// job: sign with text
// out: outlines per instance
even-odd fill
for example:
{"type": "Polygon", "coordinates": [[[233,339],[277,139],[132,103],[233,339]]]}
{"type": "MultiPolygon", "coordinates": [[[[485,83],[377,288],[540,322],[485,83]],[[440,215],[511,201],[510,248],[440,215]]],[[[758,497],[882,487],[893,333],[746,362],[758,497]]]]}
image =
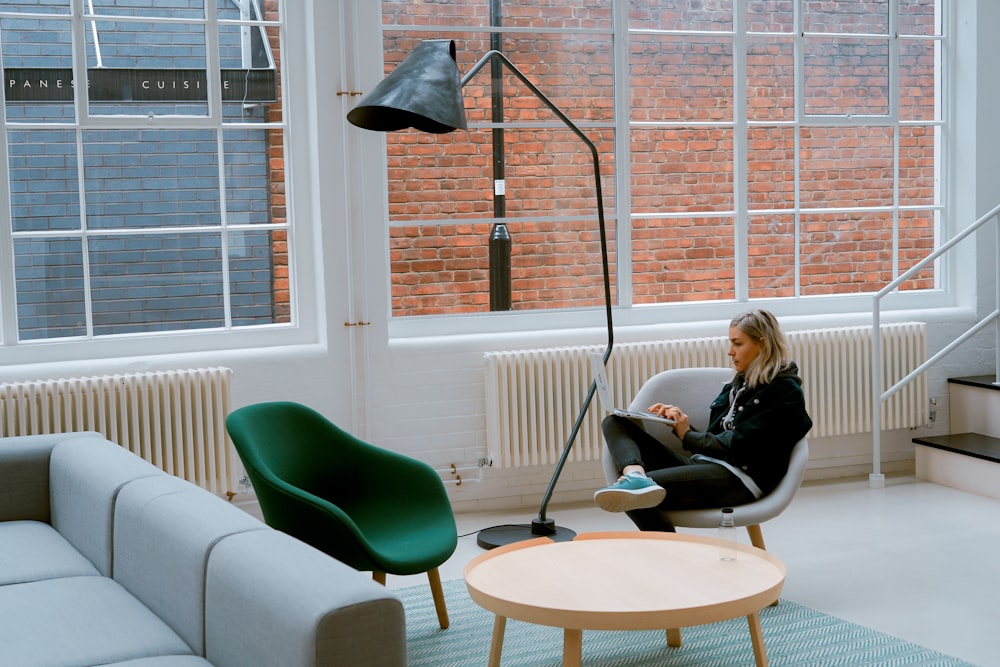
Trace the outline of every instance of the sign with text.
{"type": "MultiPolygon", "coordinates": [[[[198,102],[207,100],[208,86],[206,70],[193,69],[136,69],[94,68],[88,70],[88,89],[90,102],[198,102]]],[[[4,68],[6,102],[72,102],[74,98],[74,80],[71,68],[4,68]]],[[[221,74],[222,98],[223,102],[275,102],[277,98],[275,69],[222,69],[221,74]]]]}

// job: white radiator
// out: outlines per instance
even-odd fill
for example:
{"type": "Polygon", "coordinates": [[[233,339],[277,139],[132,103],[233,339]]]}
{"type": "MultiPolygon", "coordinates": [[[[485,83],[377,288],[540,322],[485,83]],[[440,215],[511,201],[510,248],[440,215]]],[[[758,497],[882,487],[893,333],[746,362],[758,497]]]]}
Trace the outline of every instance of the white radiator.
{"type": "Polygon", "coordinates": [[[0,384],[0,436],[29,435],[89,430],[98,432],[167,472],[185,479],[215,493],[232,495],[237,488],[236,455],[225,430],[224,421],[229,409],[230,369],[217,367],[20,382],[0,384]]]}
{"type": "MultiPolygon", "coordinates": [[[[488,452],[497,467],[513,467],[551,464],[557,462],[592,381],[588,353],[604,350],[602,345],[493,352],[486,355],[485,381],[488,452]]],[[[803,380],[807,409],[814,422],[810,438],[871,432],[872,426],[871,401],[871,326],[786,332],[793,359],[798,363],[803,380]]],[[[619,407],[626,407],[643,383],[657,372],[672,368],[730,366],[726,336],[617,344],[607,365],[612,394],[619,407]]],[[[882,387],[891,387],[926,359],[924,323],[882,325],[883,352],[882,387]]],[[[927,382],[922,375],[888,399],[882,409],[882,428],[888,430],[914,427],[927,423],[927,382]]],[[[599,461],[603,444],[599,423],[604,414],[595,395],[568,461],[599,461]]]]}

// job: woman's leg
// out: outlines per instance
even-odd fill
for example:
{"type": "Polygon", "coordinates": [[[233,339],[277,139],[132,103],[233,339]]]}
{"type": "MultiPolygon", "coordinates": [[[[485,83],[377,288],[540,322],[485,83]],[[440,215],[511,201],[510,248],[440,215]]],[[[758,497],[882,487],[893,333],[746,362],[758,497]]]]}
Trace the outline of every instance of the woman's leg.
{"type": "Polygon", "coordinates": [[[626,466],[639,465],[647,470],[684,465],[687,460],[656,439],[631,419],[614,415],[610,415],[602,421],[602,431],[616,470],[620,475],[626,466]]]}

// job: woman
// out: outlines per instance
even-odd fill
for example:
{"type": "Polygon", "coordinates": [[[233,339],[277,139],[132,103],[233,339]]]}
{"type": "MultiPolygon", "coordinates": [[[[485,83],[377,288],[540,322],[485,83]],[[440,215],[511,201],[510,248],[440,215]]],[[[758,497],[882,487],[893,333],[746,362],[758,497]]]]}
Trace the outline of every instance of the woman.
{"type": "Polygon", "coordinates": [[[812,422],[806,411],[797,365],[788,359],[788,345],[773,313],[758,309],[739,315],[730,322],[728,355],[737,374],[710,405],[710,425],[705,433],[691,429],[688,416],[676,406],[659,402],[648,408],[649,412],[675,420],[673,431],[691,456],[682,455],[662,444],[631,419],[609,415],[601,426],[613,461],[621,476],[617,483],[595,492],[595,502],[605,511],[625,511],[640,530],[674,531],[674,527],[658,512],[662,509],[691,509],[743,505],[772,492],[786,472],[792,447],[810,430],[812,422]]]}

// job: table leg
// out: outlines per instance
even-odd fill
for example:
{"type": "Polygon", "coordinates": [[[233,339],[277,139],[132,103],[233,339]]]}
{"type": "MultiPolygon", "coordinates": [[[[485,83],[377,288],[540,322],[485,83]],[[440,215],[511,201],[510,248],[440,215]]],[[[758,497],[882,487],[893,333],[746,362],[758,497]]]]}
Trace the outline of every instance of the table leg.
{"type": "Polygon", "coordinates": [[[757,667],[768,667],[768,662],[765,649],[760,620],[757,611],[747,616],[750,633],[757,667]]]}
{"type": "Polygon", "coordinates": [[[566,628],[564,632],[563,667],[580,667],[582,660],[582,630],[566,628]]]}
{"type": "Polygon", "coordinates": [[[505,631],[506,617],[497,614],[495,617],[492,637],[492,641],[488,664],[489,667],[500,667],[502,649],[505,631]]]}
{"type": "Polygon", "coordinates": [[[681,628],[668,628],[666,631],[667,642],[668,646],[675,647],[680,647],[682,644],[681,628]]]}

